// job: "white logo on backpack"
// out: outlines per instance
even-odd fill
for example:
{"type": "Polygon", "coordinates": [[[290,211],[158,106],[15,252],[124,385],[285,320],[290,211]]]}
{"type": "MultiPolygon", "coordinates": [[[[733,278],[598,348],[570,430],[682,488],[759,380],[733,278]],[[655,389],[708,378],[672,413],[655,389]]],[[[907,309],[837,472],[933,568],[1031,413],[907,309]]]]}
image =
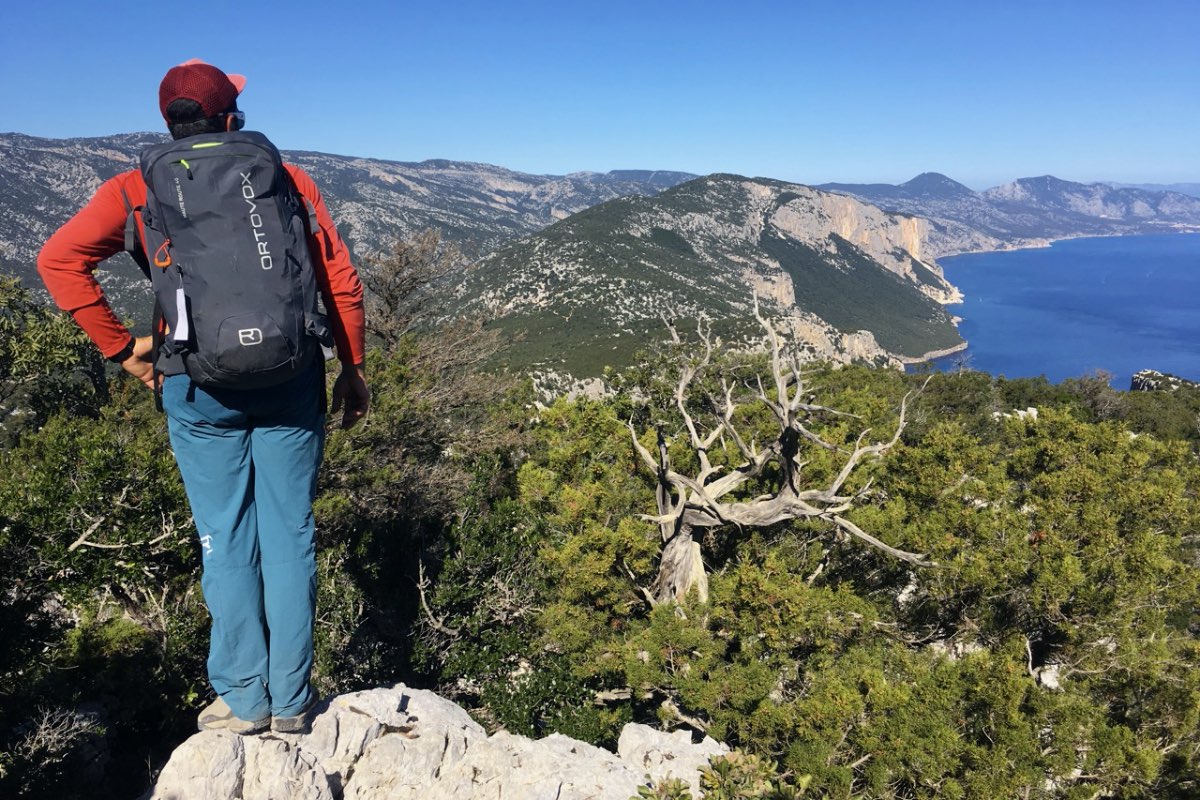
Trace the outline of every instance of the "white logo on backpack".
{"type": "Polygon", "coordinates": [[[256,197],[255,191],[250,181],[250,173],[239,173],[242,179],[241,191],[244,199],[249,208],[249,219],[260,259],[260,265],[263,270],[270,270],[273,266],[273,259],[269,249],[269,245],[265,238],[265,234],[261,229],[263,225],[263,220],[260,214],[256,213],[257,205],[254,201],[256,197]]]}
{"type": "Polygon", "coordinates": [[[239,329],[238,332],[239,343],[243,346],[251,346],[263,343],[263,335],[261,329],[257,328],[239,329]]]}

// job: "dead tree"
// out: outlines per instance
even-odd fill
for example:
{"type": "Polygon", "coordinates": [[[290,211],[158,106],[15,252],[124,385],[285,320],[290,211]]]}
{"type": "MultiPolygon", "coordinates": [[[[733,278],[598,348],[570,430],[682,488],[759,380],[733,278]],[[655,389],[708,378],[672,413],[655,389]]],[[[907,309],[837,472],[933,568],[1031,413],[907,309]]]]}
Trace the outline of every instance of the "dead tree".
{"type": "Polygon", "coordinates": [[[799,354],[788,350],[772,324],[760,313],[756,297],[753,314],[765,330],[773,385],[766,387],[759,377],[750,387],[754,400],[770,409],[778,425],[778,437],[760,450],[754,441],[747,443],[734,424],[735,384],[722,377],[722,397],[713,402],[718,417],[711,431],[703,434],[687,407],[688,392],[699,373],[712,362],[713,348],[710,332],[701,325],[700,332],[704,350],[698,363],[684,365],[674,392],[675,407],[682,418],[690,446],[697,455],[699,470],[693,477],[672,469],[666,440],[659,434],[657,456],[642,445],[631,421],[629,425],[635,449],[645,465],[657,475],[657,514],[643,517],[659,525],[663,547],[657,578],[643,594],[651,604],[680,602],[694,589],[702,602],[707,599],[708,582],[696,531],[724,526],[763,527],[790,520],[823,519],[833,527],[892,556],[919,566],[933,565],[922,555],[893,548],[866,532],[843,516],[868,489],[869,483],[853,494],[845,491],[846,482],[863,461],[879,457],[897,443],[905,426],[910,393],[901,401],[897,426],[887,441],[864,445],[870,429],[861,431],[852,450],[827,442],[805,424],[812,414],[848,415],[833,409],[805,402],[806,392],[799,354]],[[845,456],[840,469],[826,486],[802,489],[801,441],[845,456]],[[743,501],[729,498],[736,490],[766,473],[771,465],[777,465],[778,485],[772,492],[743,501]],[[742,461],[730,470],[710,462],[709,450],[726,434],[741,453],[742,461]]]}

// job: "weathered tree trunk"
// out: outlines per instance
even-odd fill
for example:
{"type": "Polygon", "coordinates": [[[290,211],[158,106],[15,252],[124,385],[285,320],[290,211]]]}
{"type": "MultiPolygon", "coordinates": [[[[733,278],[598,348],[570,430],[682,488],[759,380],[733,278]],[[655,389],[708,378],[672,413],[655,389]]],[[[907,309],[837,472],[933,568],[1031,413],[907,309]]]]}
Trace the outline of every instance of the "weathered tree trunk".
{"type": "Polygon", "coordinates": [[[694,589],[700,602],[706,602],[708,598],[708,581],[703,562],[700,544],[692,539],[692,527],[682,524],[677,533],[664,545],[658,573],[651,589],[655,603],[676,603],[684,601],[690,592],[694,589]]]}

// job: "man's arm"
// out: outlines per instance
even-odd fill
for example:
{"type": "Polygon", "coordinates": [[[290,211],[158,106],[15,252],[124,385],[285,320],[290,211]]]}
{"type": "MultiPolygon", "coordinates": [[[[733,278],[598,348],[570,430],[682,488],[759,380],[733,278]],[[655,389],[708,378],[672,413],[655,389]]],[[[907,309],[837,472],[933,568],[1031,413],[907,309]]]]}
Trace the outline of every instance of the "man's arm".
{"type": "Polygon", "coordinates": [[[110,358],[122,351],[132,340],[131,334],[112,311],[94,274],[97,264],[123,250],[126,215],[124,204],[120,198],[120,181],[123,176],[118,176],[104,183],[85,207],[61,227],[44,245],[37,259],[38,272],[55,302],[63,310],[69,313],[99,348],[103,355],[110,358]]]}
{"type": "Polygon", "coordinates": [[[113,312],[94,274],[96,264],[124,250],[124,232],[127,215],[126,205],[121,196],[123,182],[127,182],[137,172],[128,172],[103,183],[88,204],[60,228],[44,245],[37,259],[38,272],[56,304],[71,315],[105,357],[117,361],[127,372],[153,388],[153,370],[150,337],[135,338],[113,312]]]}

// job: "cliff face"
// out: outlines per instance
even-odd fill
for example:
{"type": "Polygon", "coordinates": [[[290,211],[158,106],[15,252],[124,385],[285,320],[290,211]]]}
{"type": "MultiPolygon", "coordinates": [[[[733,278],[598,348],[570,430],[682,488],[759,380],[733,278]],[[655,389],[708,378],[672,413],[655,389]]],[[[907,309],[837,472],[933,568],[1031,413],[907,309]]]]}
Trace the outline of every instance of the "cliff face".
{"type": "Polygon", "coordinates": [[[890,213],[850,197],[821,192],[807,187],[797,187],[796,195],[768,216],[767,223],[796,239],[811,245],[822,245],[832,233],[851,243],[892,272],[911,282],[937,302],[947,303],[961,301],[961,293],[944,279],[940,268],[927,253],[931,230],[929,221],[921,218],[890,213]],[[917,271],[921,267],[938,279],[928,283],[917,271]]]}
{"type": "Polygon", "coordinates": [[[600,374],[604,366],[628,363],[636,351],[666,334],[661,317],[707,318],[728,342],[747,332],[752,291],[774,302],[770,312],[790,325],[818,358],[892,362],[959,345],[961,340],[940,304],[960,297],[933,260],[924,256],[930,229],[925,221],[883,211],[855,199],[794,184],[716,174],[677,186],[652,198],[626,198],[593,207],[483,259],[458,290],[464,308],[488,312],[506,330],[526,335],[510,352],[513,365],[568,372],[578,377],[600,374]]]}

